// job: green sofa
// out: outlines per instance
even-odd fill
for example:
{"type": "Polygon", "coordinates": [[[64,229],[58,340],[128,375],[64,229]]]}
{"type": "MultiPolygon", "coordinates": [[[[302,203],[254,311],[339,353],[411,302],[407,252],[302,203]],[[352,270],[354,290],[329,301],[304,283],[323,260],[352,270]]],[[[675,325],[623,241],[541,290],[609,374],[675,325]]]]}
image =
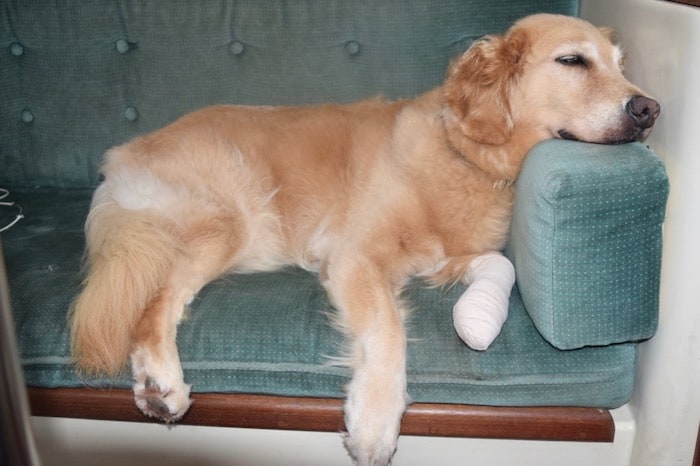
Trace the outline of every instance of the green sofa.
{"type": "MultiPolygon", "coordinates": [[[[21,207],[24,218],[1,234],[25,379],[28,386],[52,390],[87,387],[125,389],[131,385],[127,375],[116,380],[85,380],[77,376],[71,364],[66,312],[80,284],[84,223],[103,152],[111,146],[163,126],[187,112],[210,104],[300,105],[330,101],[345,102],[381,94],[391,98],[414,96],[440,83],[450,59],[483,34],[503,32],[514,19],[539,11],[577,15],[578,1],[346,1],[342,0],[218,1],[9,2],[0,0],[0,167],[0,187],[10,190],[8,200],[21,207]]],[[[654,335],[657,321],[662,225],[669,184],[661,161],[643,144],[600,146],[567,141],[547,141],[532,149],[516,186],[516,203],[507,254],[515,263],[517,279],[504,329],[489,351],[475,352],[463,345],[452,328],[451,309],[464,288],[431,289],[417,280],[405,293],[415,311],[408,325],[408,392],[414,402],[513,407],[550,406],[617,408],[629,400],[634,384],[637,343],[654,335]]],[[[179,329],[178,340],[186,380],[197,393],[248,394],[309,399],[341,398],[349,372],[331,361],[340,352],[341,336],[328,322],[330,305],[315,276],[295,268],[279,272],[228,277],[208,285],[199,295],[179,329]]],[[[2,207],[0,228],[14,219],[15,208],[2,207]]]]}

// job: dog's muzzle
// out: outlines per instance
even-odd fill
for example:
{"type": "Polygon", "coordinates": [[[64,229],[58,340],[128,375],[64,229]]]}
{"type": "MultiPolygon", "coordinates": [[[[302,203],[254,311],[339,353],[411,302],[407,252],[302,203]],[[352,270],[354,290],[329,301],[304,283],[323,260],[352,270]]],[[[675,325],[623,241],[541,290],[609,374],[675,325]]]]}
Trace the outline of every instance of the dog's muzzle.
{"type": "Polygon", "coordinates": [[[624,114],[620,122],[608,131],[597,138],[586,139],[580,138],[575,134],[566,129],[560,129],[557,133],[558,137],[562,139],[607,144],[618,144],[645,140],[649,134],[656,120],[660,114],[660,106],[658,102],[653,99],[643,96],[636,95],[630,98],[625,105],[624,114]]]}

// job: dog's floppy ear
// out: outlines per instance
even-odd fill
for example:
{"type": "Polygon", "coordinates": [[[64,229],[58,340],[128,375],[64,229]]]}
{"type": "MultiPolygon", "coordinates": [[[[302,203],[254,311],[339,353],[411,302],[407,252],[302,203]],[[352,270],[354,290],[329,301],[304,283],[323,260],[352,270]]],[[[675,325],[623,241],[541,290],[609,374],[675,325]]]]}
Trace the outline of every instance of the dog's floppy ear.
{"type": "Polygon", "coordinates": [[[606,26],[601,26],[603,27],[599,27],[600,32],[613,44],[617,44],[618,42],[617,34],[614,28],[606,26]]]}
{"type": "Polygon", "coordinates": [[[508,99],[509,89],[522,67],[522,59],[526,46],[525,34],[512,34],[506,38],[498,36],[487,36],[478,40],[460,57],[451,66],[444,87],[446,103],[460,122],[460,129],[470,139],[482,144],[503,144],[510,138],[513,128],[508,99]]]}

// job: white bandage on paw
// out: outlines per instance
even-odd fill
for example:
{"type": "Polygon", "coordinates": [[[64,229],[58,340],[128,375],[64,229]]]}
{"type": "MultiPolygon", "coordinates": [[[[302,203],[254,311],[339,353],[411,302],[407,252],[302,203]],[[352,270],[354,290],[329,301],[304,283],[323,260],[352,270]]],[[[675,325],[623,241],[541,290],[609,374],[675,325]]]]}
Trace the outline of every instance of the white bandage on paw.
{"type": "Polygon", "coordinates": [[[492,253],[477,257],[473,260],[465,277],[465,281],[470,284],[453,308],[453,318],[454,326],[459,336],[470,348],[481,351],[486,350],[499,334],[508,314],[509,298],[515,279],[515,272],[512,263],[506,258],[500,254],[492,253]]]}

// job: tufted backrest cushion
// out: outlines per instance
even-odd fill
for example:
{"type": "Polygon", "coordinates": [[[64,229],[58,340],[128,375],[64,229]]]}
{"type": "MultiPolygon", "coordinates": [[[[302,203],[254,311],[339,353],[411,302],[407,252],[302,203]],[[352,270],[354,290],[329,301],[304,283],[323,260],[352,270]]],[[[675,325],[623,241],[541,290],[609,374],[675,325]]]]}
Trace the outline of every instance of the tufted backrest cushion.
{"type": "Polygon", "coordinates": [[[393,98],[416,95],[440,83],[450,58],[468,47],[474,37],[504,31],[515,19],[536,12],[546,11],[574,15],[578,13],[578,1],[566,0],[491,1],[447,0],[437,2],[396,0],[378,1],[318,0],[273,1],[244,0],[172,1],[149,0],[96,2],[27,0],[20,2],[0,2],[0,185],[93,186],[97,182],[100,159],[105,149],[167,124],[190,110],[217,103],[285,105],[349,101],[380,94],[393,98]]]}

